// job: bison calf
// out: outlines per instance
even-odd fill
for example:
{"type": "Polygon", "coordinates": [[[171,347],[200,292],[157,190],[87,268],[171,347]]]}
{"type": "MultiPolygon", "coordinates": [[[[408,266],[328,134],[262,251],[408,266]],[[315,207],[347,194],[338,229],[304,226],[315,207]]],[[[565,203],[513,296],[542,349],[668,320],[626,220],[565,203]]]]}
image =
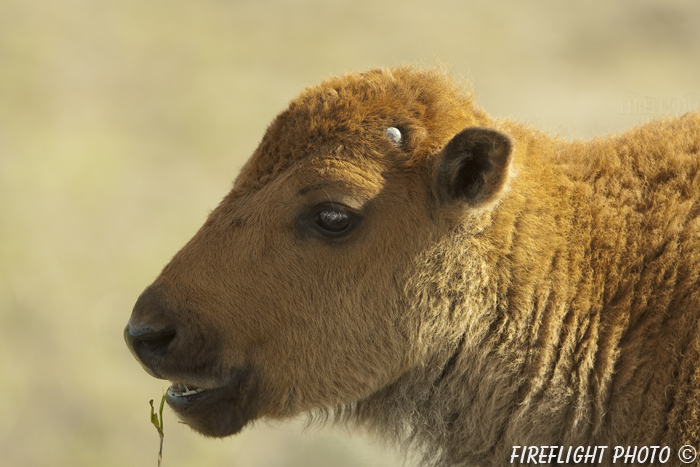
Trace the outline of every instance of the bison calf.
{"type": "Polygon", "coordinates": [[[700,446],[700,114],[656,121],[619,135],[569,143],[511,121],[492,118],[475,105],[472,94],[439,71],[402,67],[340,76],[304,90],[273,122],[231,190],[199,230],[138,299],[124,334],[130,350],[150,375],[173,381],[166,399],[177,415],[199,433],[218,437],[234,434],[256,418],[280,419],[306,412],[332,417],[337,422],[364,424],[421,451],[426,465],[500,465],[523,462],[522,446],[609,446],[599,462],[611,464],[614,446],[668,446],[675,454],[683,445],[700,446]]]}

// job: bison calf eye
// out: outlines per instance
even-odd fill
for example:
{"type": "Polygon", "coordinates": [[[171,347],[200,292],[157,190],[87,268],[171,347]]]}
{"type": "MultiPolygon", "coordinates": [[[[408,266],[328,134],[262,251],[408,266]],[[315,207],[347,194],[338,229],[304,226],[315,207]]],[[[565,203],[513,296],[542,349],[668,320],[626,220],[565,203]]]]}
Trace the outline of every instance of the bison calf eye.
{"type": "Polygon", "coordinates": [[[326,204],[318,207],[313,218],[316,229],[321,233],[330,237],[339,237],[349,232],[354,226],[355,220],[353,215],[341,206],[337,205],[326,204]]]}

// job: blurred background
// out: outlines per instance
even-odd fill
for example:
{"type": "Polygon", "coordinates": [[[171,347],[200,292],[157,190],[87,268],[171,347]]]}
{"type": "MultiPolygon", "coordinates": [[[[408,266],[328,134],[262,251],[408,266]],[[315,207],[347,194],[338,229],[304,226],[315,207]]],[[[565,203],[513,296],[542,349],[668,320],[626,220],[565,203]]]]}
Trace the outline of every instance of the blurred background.
{"type": "MultiPolygon", "coordinates": [[[[193,234],[229,188],[240,167],[253,151],[270,121],[304,86],[345,71],[408,63],[445,65],[474,85],[480,105],[494,116],[518,118],[537,128],[577,139],[620,130],[659,116],[700,109],[700,1],[589,1],[355,0],[351,2],[246,0],[1,0],[0,5],[0,403],[0,466],[156,466],[158,434],[149,421],[148,399],[159,399],[167,385],[145,374],[123,344],[122,331],[138,294],[193,234]]],[[[211,441],[193,433],[165,409],[164,467],[187,466],[305,467],[324,466],[360,467],[401,465],[402,456],[362,433],[302,427],[302,422],[254,424],[237,437],[211,441]]]]}

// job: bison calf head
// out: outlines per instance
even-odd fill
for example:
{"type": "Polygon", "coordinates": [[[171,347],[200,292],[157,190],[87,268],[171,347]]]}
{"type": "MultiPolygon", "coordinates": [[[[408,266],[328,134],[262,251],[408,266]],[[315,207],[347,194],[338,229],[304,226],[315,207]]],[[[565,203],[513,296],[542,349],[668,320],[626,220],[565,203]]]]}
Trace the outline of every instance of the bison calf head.
{"type": "Polygon", "coordinates": [[[150,375],[174,381],[167,394],[167,402],[189,426],[206,435],[225,436],[238,432],[247,422],[261,417],[282,418],[310,410],[353,404],[381,390],[426,361],[440,333],[449,334],[443,319],[417,305],[429,301],[415,284],[430,286],[432,279],[420,269],[426,253],[449,232],[465,224],[465,217],[483,215],[498,199],[506,184],[511,156],[511,139],[488,127],[488,118],[474,106],[471,97],[438,73],[405,68],[342,76],[305,91],[273,122],[250,161],[244,166],[232,189],[199,230],[139,298],[124,333],[129,348],[150,375]]]}

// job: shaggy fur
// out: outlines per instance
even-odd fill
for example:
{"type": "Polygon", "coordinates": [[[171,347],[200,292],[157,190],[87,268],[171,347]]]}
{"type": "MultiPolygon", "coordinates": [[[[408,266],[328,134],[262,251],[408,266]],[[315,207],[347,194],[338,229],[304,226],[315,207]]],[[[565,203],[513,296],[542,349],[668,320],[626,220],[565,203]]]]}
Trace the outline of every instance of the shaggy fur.
{"type": "Polygon", "coordinates": [[[440,72],[407,67],[338,76],[306,90],[274,121],[222,204],[138,300],[125,334],[135,355],[152,375],[208,389],[214,396],[180,406],[176,396],[167,400],[196,431],[225,437],[257,418],[284,418],[303,412],[334,414],[335,421],[365,425],[422,450],[425,463],[438,466],[507,465],[513,445],[611,446],[670,446],[673,458],[684,443],[700,448],[700,114],[656,121],[618,135],[571,143],[546,135],[512,121],[493,119],[475,106],[471,92],[440,72]],[[385,136],[386,128],[397,127],[403,138],[399,144],[385,136]],[[327,220],[347,229],[339,234],[323,230],[327,220]]]}

